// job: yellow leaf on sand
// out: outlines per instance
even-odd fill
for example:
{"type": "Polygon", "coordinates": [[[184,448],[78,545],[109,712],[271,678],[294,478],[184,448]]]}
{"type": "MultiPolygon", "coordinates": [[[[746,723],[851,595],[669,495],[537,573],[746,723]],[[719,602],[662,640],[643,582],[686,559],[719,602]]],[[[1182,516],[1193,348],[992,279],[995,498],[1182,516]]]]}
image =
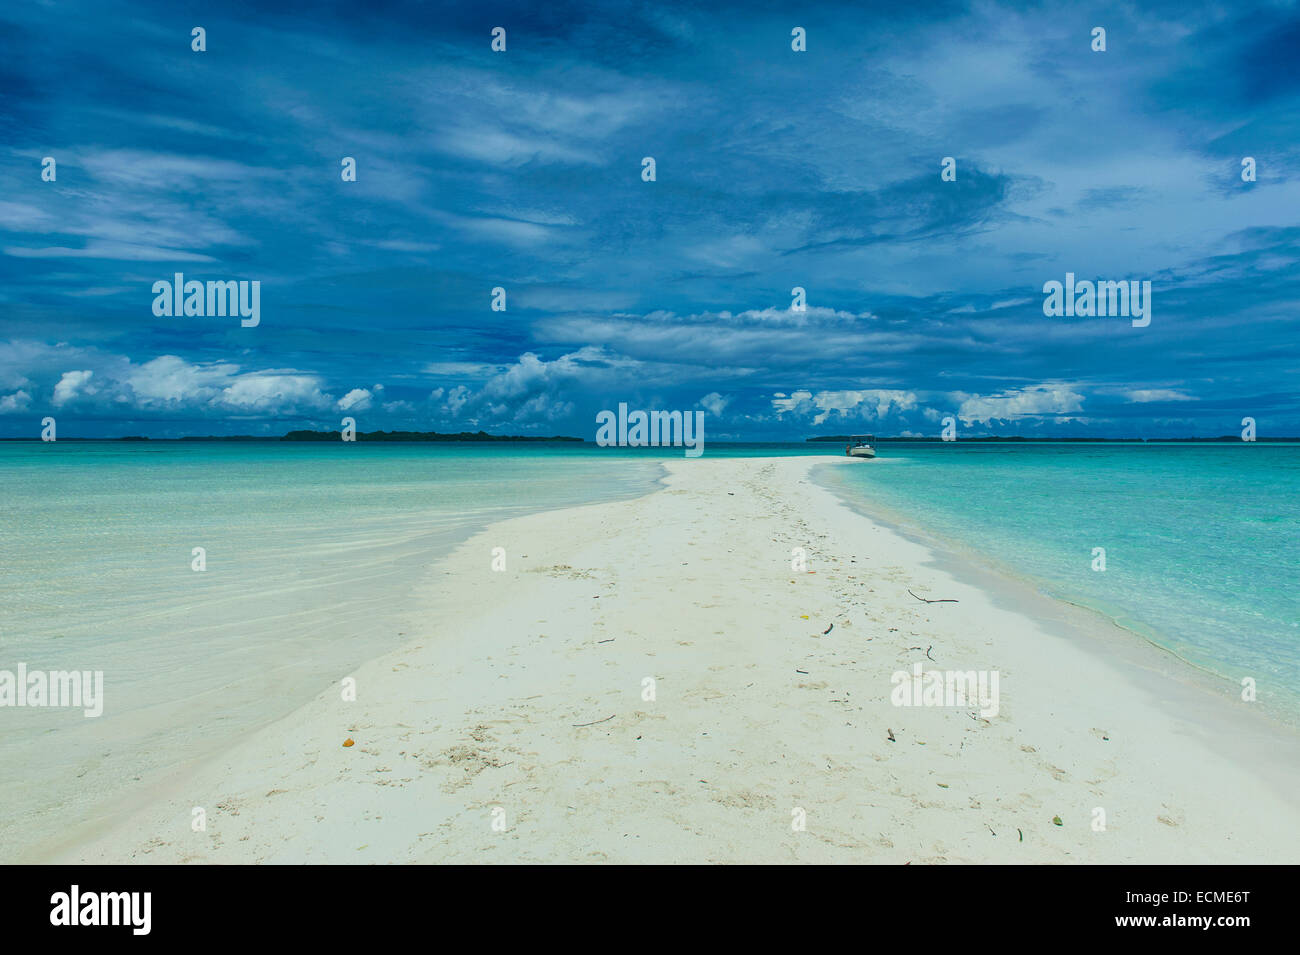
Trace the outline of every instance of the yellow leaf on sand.
{"type": "Polygon", "coordinates": [[[354,740],[351,738],[349,738],[344,741],[342,745],[345,747],[350,747],[354,745],[354,740]]]}

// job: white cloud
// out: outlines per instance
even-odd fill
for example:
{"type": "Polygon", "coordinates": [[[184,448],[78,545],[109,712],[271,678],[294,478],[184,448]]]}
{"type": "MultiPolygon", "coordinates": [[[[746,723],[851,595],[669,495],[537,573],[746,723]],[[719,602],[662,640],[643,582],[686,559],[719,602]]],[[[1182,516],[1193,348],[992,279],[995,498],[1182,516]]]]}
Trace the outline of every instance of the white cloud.
{"type": "Polygon", "coordinates": [[[25,411],[29,406],[31,398],[30,394],[22,389],[12,394],[4,396],[0,396],[0,414],[25,411]]]}
{"type": "Polygon", "coordinates": [[[4,248],[4,254],[20,258],[69,258],[110,259],[128,261],[212,262],[217,261],[209,256],[179,250],[121,242],[91,241],[81,248],[61,247],[54,246],[38,248],[12,246],[4,248]]]}
{"type": "Polygon", "coordinates": [[[498,400],[524,397],[539,391],[566,387],[581,382],[589,383],[603,379],[626,380],[623,370],[635,368],[639,363],[633,360],[614,355],[597,346],[587,346],[548,362],[531,352],[522,354],[517,362],[486,382],[482,390],[484,397],[498,400]]]}
{"type": "Polygon", "coordinates": [[[798,411],[802,407],[808,405],[813,397],[811,392],[802,390],[793,392],[788,395],[778,392],[773,395],[772,404],[778,416],[798,411]]]}
{"type": "Polygon", "coordinates": [[[118,399],[145,409],[198,407],[221,411],[280,413],[298,413],[323,410],[331,404],[332,398],[324,392],[322,379],[317,375],[289,370],[241,371],[240,366],[229,363],[192,364],[176,356],[165,355],[138,366],[131,366],[121,382],[124,392],[118,399]]]}
{"type": "Polygon", "coordinates": [[[979,422],[987,423],[993,420],[1011,420],[1027,416],[1053,416],[1081,411],[1084,397],[1067,386],[1056,384],[1042,384],[989,396],[955,394],[951,397],[962,399],[956,415],[966,423],[979,422]]]}
{"type": "Polygon", "coordinates": [[[891,414],[896,414],[916,407],[918,400],[917,395],[910,391],[883,389],[821,391],[814,394],[806,390],[795,391],[787,397],[773,396],[771,403],[779,416],[791,413],[806,415],[813,414],[812,423],[819,426],[831,418],[880,420],[891,414]]]}
{"type": "Polygon", "coordinates": [[[598,154],[585,150],[574,149],[560,142],[536,135],[511,133],[498,128],[483,126],[472,127],[462,126],[442,130],[439,145],[447,151],[476,161],[513,166],[536,160],[577,165],[600,165],[603,161],[598,154]]]}
{"type": "MultiPolygon", "coordinates": [[[[174,355],[164,355],[136,365],[128,357],[94,349],[20,341],[0,343],[0,389],[38,396],[57,407],[93,396],[97,405],[122,415],[125,408],[148,412],[179,413],[212,412],[223,415],[306,415],[330,411],[340,406],[320,375],[291,368],[245,370],[231,362],[192,363],[174,355]],[[71,365],[75,370],[61,371],[71,365]]],[[[368,390],[356,389],[347,396],[353,406],[382,394],[382,385],[374,385],[368,390]]],[[[4,407],[18,404],[20,400],[15,393],[4,407]]]]}
{"type": "MultiPolygon", "coordinates": [[[[90,381],[94,374],[93,370],[76,370],[65,372],[53,390],[53,402],[55,406],[60,406],[78,397],[81,389],[90,381]]],[[[86,394],[94,394],[93,390],[87,389],[86,394]]]]}
{"type": "Polygon", "coordinates": [[[321,381],[317,376],[304,374],[248,373],[240,376],[224,389],[215,403],[241,412],[287,413],[308,410],[322,410],[330,405],[330,397],[321,390],[321,381]]]}
{"type": "Polygon", "coordinates": [[[342,411],[366,411],[372,406],[372,393],[365,389],[353,389],[338,400],[337,407],[342,411]]]}
{"type": "Polygon", "coordinates": [[[448,226],[468,232],[483,240],[500,242],[516,246],[533,246],[556,241],[552,228],[534,223],[493,216],[467,216],[448,213],[438,213],[436,217],[448,226]]]}
{"type": "Polygon", "coordinates": [[[397,239],[392,240],[362,241],[361,244],[384,250],[417,254],[424,254],[438,251],[442,247],[436,243],[415,242],[397,239]]]}
{"type": "Polygon", "coordinates": [[[491,374],[504,370],[504,366],[490,364],[470,362],[453,362],[429,362],[423,368],[424,372],[431,375],[458,377],[485,377],[491,374]]]}
{"type": "Polygon", "coordinates": [[[521,424],[554,421],[573,413],[571,394],[598,387],[626,389],[630,380],[645,383],[643,363],[609,352],[598,346],[587,346],[549,361],[532,352],[522,353],[513,365],[499,367],[475,392],[463,384],[451,389],[437,388],[429,396],[443,415],[465,418],[473,426],[490,426],[493,422],[521,424]]]}
{"type": "Polygon", "coordinates": [[[161,183],[182,189],[206,186],[217,180],[240,185],[255,179],[275,178],[280,173],[273,169],[268,170],[224,159],[123,149],[99,151],[87,151],[81,154],[80,162],[95,179],[118,186],[133,186],[156,189],[161,183]]]}
{"type": "Polygon", "coordinates": [[[1196,401],[1196,397],[1171,389],[1137,389],[1124,392],[1130,403],[1144,403],[1168,401],[1196,401]]]}
{"type": "Polygon", "coordinates": [[[561,314],[539,319],[533,330],[539,340],[555,344],[590,343],[630,357],[648,366],[673,366],[664,383],[674,386],[695,382],[722,384],[722,380],[748,377],[759,369],[787,368],[797,375],[810,365],[823,368],[827,354],[868,354],[877,363],[899,360],[933,344],[933,337],[910,325],[880,320],[868,312],[850,312],[812,306],[802,313],[783,306],[735,313],[724,311],[683,315],[658,310],[643,314],[561,314]]]}
{"type": "Polygon", "coordinates": [[[205,402],[214,399],[238,372],[238,366],[230,364],[193,365],[176,356],[166,355],[132,368],[126,378],[126,382],[138,404],[145,406],[205,402]]]}
{"type": "Polygon", "coordinates": [[[513,420],[522,422],[531,420],[546,421],[552,421],[560,419],[572,414],[574,410],[574,403],[554,398],[547,394],[539,394],[534,396],[515,410],[513,420]]]}
{"type": "Polygon", "coordinates": [[[712,415],[716,416],[720,416],[725,408],[731,401],[731,397],[724,397],[715,391],[699,399],[697,403],[712,415]]]}
{"type": "Polygon", "coordinates": [[[435,402],[442,402],[442,410],[453,417],[458,416],[461,410],[470,398],[470,391],[466,386],[461,385],[446,391],[442,388],[438,388],[431,392],[430,399],[435,402]]]}

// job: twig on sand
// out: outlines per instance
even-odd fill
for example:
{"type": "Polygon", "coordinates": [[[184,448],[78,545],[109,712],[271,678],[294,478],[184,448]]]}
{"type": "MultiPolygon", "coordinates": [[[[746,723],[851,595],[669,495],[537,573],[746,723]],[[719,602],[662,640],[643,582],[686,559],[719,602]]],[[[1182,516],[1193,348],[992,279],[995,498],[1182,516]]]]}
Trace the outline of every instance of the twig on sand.
{"type": "Polygon", "coordinates": [[[612,720],[616,714],[610,714],[612,715],[604,719],[580,724],[571,724],[574,728],[583,727],[594,725],[612,720]]]}
{"type": "Polygon", "coordinates": [[[615,642],[613,641],[617,638],[608,638],[610,639],[602,640],[598,641],[598,644],[602,644],[610,642],[615,642]]]}
{"type": "Polygon", "coordinates": [[[908,588],[908,593],[918,600],[930,604],[940,602],[960,602],[954,598],[948,598],[928,599],[915,594],[908,588]]]}
{"type": "Polygon", "coordinates": [[[929,652],[932,650],[933,645],[929,645],[926,650],[926,656],[934,662],[936,662],[929,652]]]}
{"type": "Polygon", "coordinates": [[[828,634],[834,627],[833,623],[828,626],[828,628],[821,633],[824,635],[828,634]]]}

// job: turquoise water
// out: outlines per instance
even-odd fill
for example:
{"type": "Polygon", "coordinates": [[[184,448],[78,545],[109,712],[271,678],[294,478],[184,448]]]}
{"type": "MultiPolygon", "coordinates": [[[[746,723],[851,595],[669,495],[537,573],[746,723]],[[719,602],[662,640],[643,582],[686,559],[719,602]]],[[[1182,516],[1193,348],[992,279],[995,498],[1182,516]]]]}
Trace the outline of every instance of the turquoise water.
{"type": "Polygon", "coordinates": [[[883,445],[880,457],[859,467],[827,469],[825,479],[867,511],[884,507],[892,520],[950,540],[1055,595],[1097,610],[1192,663],[1237,684],[1244,676],[1256,679],[1260,702],[1295,719],[1300,706],[1300,446],[1267,444],[1075,445],[956,444],[883,445]],[[1105,548],[1105,571],[1093,570],[1093,548],[1105,548]]]}

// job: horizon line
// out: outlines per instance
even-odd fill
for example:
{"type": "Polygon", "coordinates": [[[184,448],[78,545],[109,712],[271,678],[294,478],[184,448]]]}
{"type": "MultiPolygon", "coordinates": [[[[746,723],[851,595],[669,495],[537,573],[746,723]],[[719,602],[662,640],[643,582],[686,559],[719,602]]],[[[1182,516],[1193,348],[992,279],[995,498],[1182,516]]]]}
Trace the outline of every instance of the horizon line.
{"type": "MultiPolygon", "coordinates": [[[[1237,435],[1157,437],[1029,436],[1009,434],[972,436],[945,440],[938,436],[899,435],[875,437],[876,442],[953,444],[979,442],[1051,443],[1261,443],[1300,443],[1300,436],[1260,436],[1248,442],[1237,435]]],[[[329,443],[342,437],[339,431],[297,431],[279,435],[185,435],[174,437],[154,437],[143,435],[125,435],[110,437],[61,437],[47,442],[39,437],[0,437],[0,441],[46,443],[73,442],[228,442],[329,443]]],[[[405,443],[418,444],[441,443],[566,443],[597,444],[594,440],[564,435],[535,436],[531,435],[498,435],[485,432],[436,432],[376,431],[356,433],[359,441],[365,436],[407,434],[427,437],[372,439],[365,443],[405,443]]],[[[783,439],[713,439],[710,444],[833,444],[849,438],[846,434],[783,439]]]]}

